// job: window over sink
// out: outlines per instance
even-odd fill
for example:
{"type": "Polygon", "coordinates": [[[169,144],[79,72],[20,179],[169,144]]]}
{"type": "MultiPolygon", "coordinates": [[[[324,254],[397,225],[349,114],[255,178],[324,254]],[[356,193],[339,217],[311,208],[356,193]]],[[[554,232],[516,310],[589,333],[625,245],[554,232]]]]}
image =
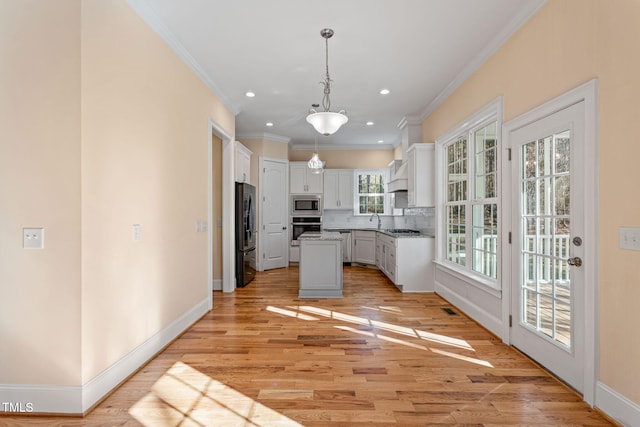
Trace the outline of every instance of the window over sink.
{"type": "Polygon", "coordinates": [[[386,187],[388,180],[388,170],[384,169],[356,169],[354,183],[355,187],[354,196],[354,215],[374,215],[372,214],[386,215],[390,213],[390,209],[389,196],[386,192],[386,187]]]}

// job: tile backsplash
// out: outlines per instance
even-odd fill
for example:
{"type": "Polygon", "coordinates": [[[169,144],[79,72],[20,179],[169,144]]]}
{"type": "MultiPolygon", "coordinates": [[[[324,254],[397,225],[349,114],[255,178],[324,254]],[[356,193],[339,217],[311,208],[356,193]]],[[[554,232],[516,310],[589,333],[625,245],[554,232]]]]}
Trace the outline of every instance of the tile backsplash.
{"type": "MultiPolygon", "coordinates": [[[[405,228],[416,229],[433,236],[435,229],[435,208],[431,207],[425,208],[416,208],[404,209],[404,216],[381,216],[382,228],[405,228]]],[[[352,211],[338,210],[323,210],[323,228],[377,228],[377,218],[370,215],[364,216],[357,216],[353,215],[352,211]]]]}

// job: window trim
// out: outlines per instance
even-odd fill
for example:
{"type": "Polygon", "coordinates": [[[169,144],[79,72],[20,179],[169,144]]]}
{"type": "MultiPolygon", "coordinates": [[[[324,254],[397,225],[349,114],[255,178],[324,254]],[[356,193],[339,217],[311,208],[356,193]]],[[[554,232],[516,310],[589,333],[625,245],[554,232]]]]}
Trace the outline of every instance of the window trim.
{"type": "MultiPolygon", "coordinates": [[[[502,97],[498,97],[459,123],[444,134],[435,140],[436,158],[435,168],[436,172],[436,239],[437,243],[435,260],[439,267],[445,268],[474,282],[477,286],[484,287],[500,292],[502,288],[501,278],[503,257],[502,252],[502,223],[503,217],[502,198],[502,145],[503,102],[502,97]],[[497,225],[498,236],[497,253],[496,280],[473,270],[472,259],[463,266],[454,262],[447,260],[446,249],[447,241],[446,216],[447,188],[447,152],[446,147],[464,134],[469,142],[473,133],[491,122],[496,121],[497,184],[496,189],[497,193],[496,202],[498,208],[497,225]]],[[[470,207],[474,205],[472,184],[475,183],[474,169],[471,164],[474,160],[475,150],[473,154],[468,146],[467,156],[468,162],[467,174],[470,178],[468,186],[468,200],[464,205],[470,207]]],[[[471,239],[467,244],[466,253],[473,254],[471,239]]],[[[466,223],[472,225],[472,217],[469,217],[471,222],[466,223]]],[[[467,232],[472,232],[470,228],[467,232]]],[[[467,215],[471,215],[470,211],[467,215]]]]}
{"type": "Polygon", "coordinates": [[[359,187],[359,181],[358,176],[362,174],[370,174],[379,173],[382,175],[383,183],[385,187],[384,198],[384,212],[379,216],[391,216],[392,214],[390,199],[390,193],[388,192],[389,174],[388,168],[363,168],[359,169],[354,169],[353,200],[353,216],[365,217],[370,216],[373,214],[359,212],[359,195],[358,191],[359,187]]]}

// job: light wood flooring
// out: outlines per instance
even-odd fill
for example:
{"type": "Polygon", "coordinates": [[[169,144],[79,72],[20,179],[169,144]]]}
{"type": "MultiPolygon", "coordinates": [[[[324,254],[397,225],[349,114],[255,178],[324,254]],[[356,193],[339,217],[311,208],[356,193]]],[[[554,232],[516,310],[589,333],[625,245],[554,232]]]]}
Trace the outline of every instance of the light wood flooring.
{"type": "Polygon", "coordinates": [[[84,418],[60,417],[0,417],[0,425],[93,426],[373,426],[484,426],[507,425],[570,426],[602,426],[611,424],[582,401],[579,396],[514,350],[508,347],[435,294],[402,294],[377,270],[348,266],[344,270],[344,299],[297,299],[297,271],[296,267],[259,273],[250,285],[232,294],[214,293],[214,310],[206,315],[84,418]]]}

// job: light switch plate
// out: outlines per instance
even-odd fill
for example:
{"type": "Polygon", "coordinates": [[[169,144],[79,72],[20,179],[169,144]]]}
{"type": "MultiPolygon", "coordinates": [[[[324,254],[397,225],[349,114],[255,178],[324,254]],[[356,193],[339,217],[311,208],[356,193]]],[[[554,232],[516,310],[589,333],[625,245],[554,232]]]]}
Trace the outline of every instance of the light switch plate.
{"type": "Polygon", "coordinates": [[[619,248],[624,249],[640,251],[640,228],[620,227],[619,230],[619,248]]]}
{"type": "Polygon", "coordinates": [[[140,241],[141,237],[140,236],[140,224],[133,224],[132,229],[132,239],[135,243],[136,242],[140,241]]]}
{"type": "Polygon", "coordinates": [[[23,228],[23,249],[44,249],[44,228],[23,228]]]}

